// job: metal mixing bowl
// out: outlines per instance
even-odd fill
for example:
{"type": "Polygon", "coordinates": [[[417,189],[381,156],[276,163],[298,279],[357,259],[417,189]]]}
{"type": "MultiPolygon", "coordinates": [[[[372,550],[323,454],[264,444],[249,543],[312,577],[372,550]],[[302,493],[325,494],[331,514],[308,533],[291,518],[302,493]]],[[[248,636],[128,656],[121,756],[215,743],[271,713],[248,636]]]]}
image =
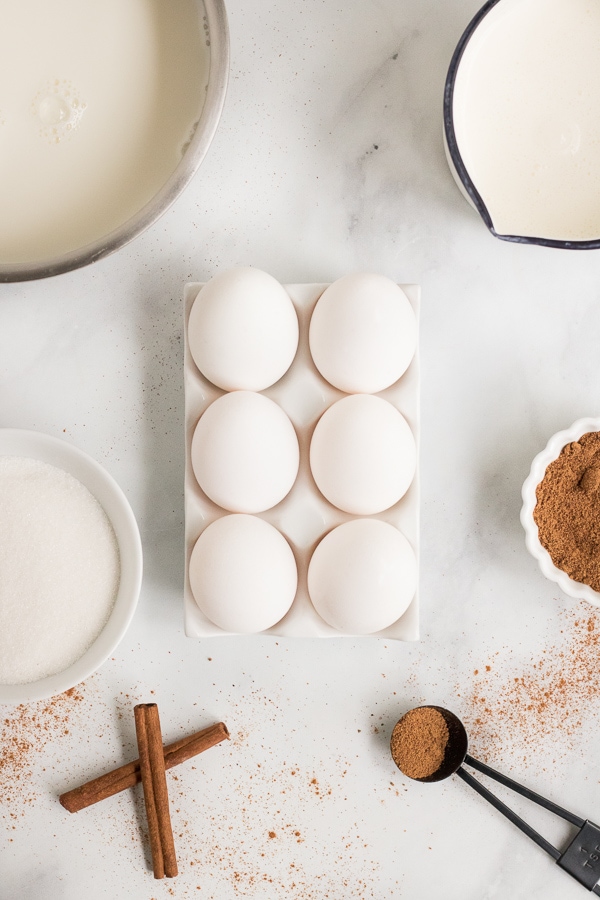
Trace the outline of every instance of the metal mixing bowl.
{"type": "Polygon", "coordinates": [[[0,263],[0,283],[32,280],[56,275],[82,267],[106,256],[125,245],[151,225],[168,209],[194,176],[208,149],[215,133],[224,104],[228,78],[229,62],[229,38],[226,12],[223,0],[198,0],[199,16],[199,27],[202,27],[202,18],[206,16],[210,46],[210,69],[206,97],[196,130],[178,166],[160,191],[137,213],[105,236],[82,247],[40,262],[0,263]]]}

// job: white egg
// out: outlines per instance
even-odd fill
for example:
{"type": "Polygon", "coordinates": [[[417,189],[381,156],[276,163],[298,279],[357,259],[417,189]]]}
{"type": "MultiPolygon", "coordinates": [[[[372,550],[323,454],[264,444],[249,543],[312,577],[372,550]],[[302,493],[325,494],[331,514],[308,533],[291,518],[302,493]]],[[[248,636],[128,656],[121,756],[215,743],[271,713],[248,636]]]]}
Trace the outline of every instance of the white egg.
{"type": "Polygon", "coordinates": [[[310,351],[317,369],[330,384],[347,393],[377,393],[394,384],[405,372],[414,356],[417,340],[417,323],[411,304],[402,289],[390,279],[382,275],[363,273],[344,276],[329,286],[320,297],[312,314],[309,332],[310,351]]]}
{"type": "Polygon", "coordinates": [[[292,604],[297,590],[297,569],[294,555],[287,541],[279,531],[260,518],[246,515],[227,515],[216,520],[202,532],[193,549],[189,565],[189,577],[192,593],[200,609],[216,625],[227,632],[256,633],[269,628],[282,619],[292,604]]]}
{"type": "Polygon", "coordinates": [[[225,394],[212,403],[201,416],[193,435],[191,449],[192,467],[199,485],[210,499],[224,509],[240,513],[257,513],[273,507],[289,493],[297,476],[299,464],[299,444],[294,427],[285,412],[273,401],[258,393],[241,391],[225,394]]]}
{"type": "Polygon", "coordinates": [[[356,515],[369,515],[383,511],[398,502],[405,493],[413,480],[416,466],[416,447],[413,434],[402,414],[388,402],[372,395],[356,394],[337,401],[322,415],[314,431],[310,446],[310,465],[316,485],[328,501],[341,510],[356,515]]]}
{"type": "Polygon", "coordinates": [[[226,271],[215,276],[201,289],[190,311],[187,333],[190,352],[200,372],[211,382],[226,391],[241,390],[260,391],[277,382],[289,368],[297,351],[299,332],[298,320],[292,301],[282,285],[267,273],[255,268],[245,267],[226,271]]]}
{"type": "Polygon", "coordinates": [[[407,609],[415,593],[417,584],[417,564],[413,549],[403,534],[391,525],[375,519],[358,519],[340,525],[324,537],[313,553],[308,570],[308,589],[311,600],[318,614],[331,626],[341,632],[358,635],[371,634],[386,628],[398,620],[407,609]]]}

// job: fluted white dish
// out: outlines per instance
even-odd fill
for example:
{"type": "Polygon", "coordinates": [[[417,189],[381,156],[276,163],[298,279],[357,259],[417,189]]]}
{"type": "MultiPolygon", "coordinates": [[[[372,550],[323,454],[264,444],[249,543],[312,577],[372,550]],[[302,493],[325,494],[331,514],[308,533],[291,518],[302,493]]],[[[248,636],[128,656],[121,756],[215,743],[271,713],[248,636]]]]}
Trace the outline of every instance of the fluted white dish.
{"type": "Polygon", "coordinates": [[[555,433],[549,440],[546,446],[533,460],[529,474],[523,485],[522,492],[523,503],[520,514],[520,519],[525,531],[526,545],[529,551],[537,561],[543,576],[554,582],[568,595],[574,598],[583,599],[593,605],[600,607],[600,592],[594,590],[590,586],[574,580],[564,571],[555,566],[547,549],[543,547],[539,539],[538,528],[532,516],[537,502],[536,489],[543,479],[548,465],[556,460],[565,446],[580,439],[585,433],[600,431],[600,418],[580,418],[569,428],[555,433]]]}

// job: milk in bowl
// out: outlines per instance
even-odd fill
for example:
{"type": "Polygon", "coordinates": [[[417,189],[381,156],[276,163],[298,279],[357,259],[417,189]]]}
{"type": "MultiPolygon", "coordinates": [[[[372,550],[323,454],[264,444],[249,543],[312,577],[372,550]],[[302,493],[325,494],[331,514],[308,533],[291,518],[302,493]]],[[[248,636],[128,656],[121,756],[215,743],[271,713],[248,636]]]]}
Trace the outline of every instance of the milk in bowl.
{"type": "Polygon", "coordinates": [[[20,0],[2,3],[2,49],[0,65],[0,267],[29,266],[60,257],[101,241],[142,210],[175,172],[193,136],[205,102],[209,70],[208,28],[202,4],[189,0],[20,0]]]}

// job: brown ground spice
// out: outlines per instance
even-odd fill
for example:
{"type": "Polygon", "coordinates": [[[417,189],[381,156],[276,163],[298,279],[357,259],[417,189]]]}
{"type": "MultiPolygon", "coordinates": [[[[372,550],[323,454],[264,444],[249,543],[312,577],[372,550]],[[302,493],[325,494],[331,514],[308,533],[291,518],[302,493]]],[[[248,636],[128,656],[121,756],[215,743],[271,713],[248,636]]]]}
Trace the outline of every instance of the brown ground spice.
{"type": "Polygon", "coordinates": [[[536,490],[537,502],[533,515],[538,528],[540,542],[548,551],[554,564],[565,572],[574,580],[588,585],[600,592],[600,432],[590,432],[563,448],[558,458],[547,467],[544,477],[536,490]]]}
{"type": "Polygon", "coordinates": [[[418,707],[406,713],[393,729],[390,746],[393,759],[400,770],[409,777],[415,779],[426,778],[435,773],[441,767],[449,737],[449,732],[445,719],[439,711],[431,707],[418,707]]]}
{"type": "Polygon", "coordinates": [[[600,711],[600,682],[597,677],[600,654],[600,614],[582,602],[558,611],[561,621],[560,638],[543,649],[524,666],[511,663],[512,648],[501,649],[482,665],[480,660],[473,672],[473,686],[463,694],[464,685],[456,685],[457,694],[465,705],[461,710],[461,717],[466,725],[474,755],[492,765],[511,761],[522,766],[539,767],[540,751],[549,750],[556,761],[584,751],[581,732],[587,722],[597,717],[600,711]]]}
{"type": "Polygon", "coordinates": [[[21,704],[14,708],[0,707],[0,756],[0,809],[4,810],[9,806],[22,812],[25,804],[34,802],[38,799],[34,781],[34,774],[46,746],[70,735],[74,713],[84,700],[83,683],[47,700],[29,704],[21,704]]]}

